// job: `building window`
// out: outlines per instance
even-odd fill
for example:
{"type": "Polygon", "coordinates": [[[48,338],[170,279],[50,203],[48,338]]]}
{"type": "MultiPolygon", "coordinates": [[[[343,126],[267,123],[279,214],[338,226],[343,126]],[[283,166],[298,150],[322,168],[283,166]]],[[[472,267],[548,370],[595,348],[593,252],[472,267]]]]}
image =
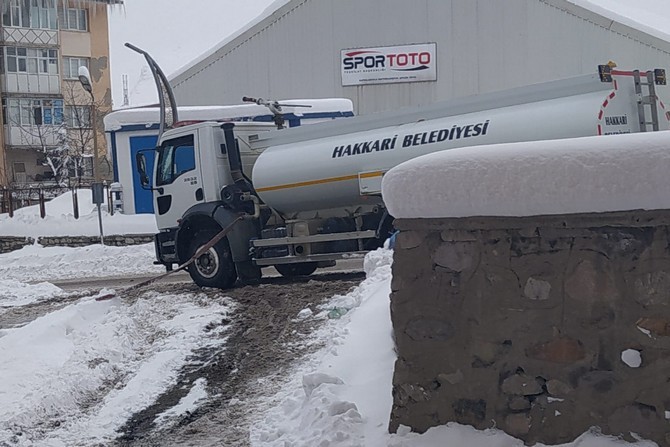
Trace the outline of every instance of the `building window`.
{"type": "Polygon", "coordinates": [[[2,99],[4,123],[14,126],[30,126],[37,125],[58,126],[63,124],[63,99],[2,99]]]}
{"type": "Polygon", "coordinates": [[[58,54],[56,49],[13,47],[5,47],[4,55],[5,61],[6,73],[50,74],[58,75],[58,54]]]}
{"type": "Polygon", "coordinates": [[[84,67],[89,68],[89,58],[67,57],[63,57],[63,75],[65,79],[78,79],[79,68],[84,67]]]}
{"type": "Polygon", "coordinates": [[[91,106],[65,106],[65,123],[68,128],[91,128],[91,106]]]}
{"type": "Polygon", "coordinates": [[[25,183],[27,180],[26,167],[24,162],[13,162],[13,171],[14,182],[19,183],[25,183]]]}
{"type": "Polygon", "coordinates": [[[53,29],[57,29],[57,20],[58,14],[55,5],[55,0],[30,0],[31,4],[30,12],[31,18],[31,28],[53,29]]]}
{"type": "Polygon", "coordinates": [[[93,158],[85,155],[79,159],[79,165],[76,169],[71,163],[68,169],[68,173],[69,177],[93,177],[93,158]]]}
{"type": "Polygon", "coordinates": [[[61,29],[65,30],[84,31],[88,31],[88,21],[87,10],[83,9],[69,8],[64,8],[59,11],[59,17],[61,29]]]}
{"type": "Polygon", "coordinates": [[[30,27],[30,10],[28,0],[5,0],[3,7],[3,25],[9,27],[30,27]]]}
{"type": "Polygon", "coordinates": [[[2,20],[4,26],[15,27],[45,29],[57,29],[57,19],[56,0],[5,0],[8,4],[3,7],[2,20]]]}

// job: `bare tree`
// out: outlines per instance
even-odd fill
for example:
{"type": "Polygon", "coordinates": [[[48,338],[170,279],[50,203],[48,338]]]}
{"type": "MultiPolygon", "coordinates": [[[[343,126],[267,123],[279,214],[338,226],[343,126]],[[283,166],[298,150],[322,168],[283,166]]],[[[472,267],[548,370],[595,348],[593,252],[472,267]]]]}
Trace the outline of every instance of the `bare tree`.
{"type": "Polygon", "coordinates": [[[54,181],[61,185],[66,184],[68,179],[68,167],[70,163],[70,158],[65,137],[65,126],[61,118],[53,116],[53,109],[47,114],[49,118],[45,120],[44,104],[49,104],[40,99],[39,106],[34,105],[36,100],[18,100],[18,108],[10,102],[7,119],[10,128],[18,128],[21,145],[33,148],[37,151],[39,158],[52,172],[54,181]]]}
{"type": "Polygon", "coordinates": [[[90,171],[87,176],[93,176],[93,162],[99,164],[107,159],[103,157],[99,160],[94,160],[95,144],[94,132],[98,133],[98,144],[104,144],[104,132],[103,117],[111,111],[110,100],[104,97],[92,101],[90,95],[83,91],[79,82],[65,82],[63,88],[63,94],[66,106],[65,111],[65,123],[67,127],[67,143],[73,153],[81,155],[75,160],[79,163],[76,167],[78,173],[85,167],[82,163],[86,160],[90,160],[92,164],[85,166],[90,171]]]}
{"type": "Polygon", "coordinates": [[[87,95],[82,95],[78,83],[66,82],[63,86],[63,107],[53,108],[47,113],[40,102],[40,107],[35,106],[33,100],[24,100],[19,102],[21,108],[13,113],[8,110],[8,121],[11,126],[20,127],[21,144],[36,149],[44,163],[52,172],[54,181],[60,185],[67,185],[72,183],[81,184],[83,179],[92,177],[93,164],[100,161],[93,160],[94,148],[94,130],[100,131],[103,116],[108,112],[105,102],[93,103],[87,95]],[[96,123],[92,122],[92,107],[96,108],[96,123]]]}

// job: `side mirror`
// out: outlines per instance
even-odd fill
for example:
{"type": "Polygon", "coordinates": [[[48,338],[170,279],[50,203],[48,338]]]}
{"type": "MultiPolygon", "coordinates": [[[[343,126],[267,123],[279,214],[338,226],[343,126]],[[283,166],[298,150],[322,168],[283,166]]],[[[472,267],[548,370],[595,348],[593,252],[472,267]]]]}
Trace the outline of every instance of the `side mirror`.
{"type": "Polygon", "coordinates": [[[148,189],[150,182],[149,177],[147,173],[147,165],[145,153],[139,152],[136,155],[136,164],[139,175],[140,182],[143,188],[148,189]]]}

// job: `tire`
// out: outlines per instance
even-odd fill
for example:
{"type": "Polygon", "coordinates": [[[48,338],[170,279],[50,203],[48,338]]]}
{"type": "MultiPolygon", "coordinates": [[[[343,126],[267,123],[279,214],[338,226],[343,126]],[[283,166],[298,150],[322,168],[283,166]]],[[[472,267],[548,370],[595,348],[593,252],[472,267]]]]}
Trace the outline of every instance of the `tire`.
{"type": "MultiPolygon", "coordinates": [[[[224,238],[199,257],[188,267],[188,271],[193,281],[200,287],[208,287],[226,289],[233,287],[237,279],[237,274],[227,239],[224,238]]],[[[198,249],[208,243],[216,234],[216,232],[198,232],[189,246],[187,255],[189,259],[196,253],[198,249]]]]}
{"type": "Polygon", "coordinates": [[[285,264],[279,264],[274,266],[277,271],[283,276],[289,278],[300,276],[308,276],[315,272],[317,268],[317,264],[313,262],[305,262],[307,263],[285,264]]]}

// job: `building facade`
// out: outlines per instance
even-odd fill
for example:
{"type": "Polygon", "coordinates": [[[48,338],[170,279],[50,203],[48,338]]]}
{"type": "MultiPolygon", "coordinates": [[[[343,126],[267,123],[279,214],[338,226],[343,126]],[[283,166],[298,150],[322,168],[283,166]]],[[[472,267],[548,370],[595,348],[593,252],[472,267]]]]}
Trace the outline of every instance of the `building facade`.
{"type": "Polygon", "coordinates": [[[401,0],[289,0],[261,20],[224,42],[208,55],[171,78],[179,105],[237,104],[244,95],[274,99],[338,97],[351,98],[358,114],[421,106],[434,102],[597,72],[597,65],[613,61],[622,69],[670,68],[670,42],[565,0],[427,0],[416,2],[401,0]],[[384,64],[398,68],[394,77],[379,70],[384,64]],[[418,76],[425,65],[428,76],[418,76]]]}
{"type": "MultiPolygon", "coordinates": [[[[100,120],[93,121],[93,107],[100,116],[111,109],[111,91],[107,10],[110,4],[120,4],[123,0],[3,0],[0,28],[0,93],[2,100],[2,120],[0,144],[0,185],[28,185],[38,183],[82,182],[93,176],[94,128],[99,134],[99,154],[105,155],[104,135],[100,130],[100,120]],[[83,90],[78,79],[78,70],[82,65],[89,69],[93,86],[92,96],[83,90]]],[[[110,171],[102,155],[97,162],[102,174],[110,171]]]]}

